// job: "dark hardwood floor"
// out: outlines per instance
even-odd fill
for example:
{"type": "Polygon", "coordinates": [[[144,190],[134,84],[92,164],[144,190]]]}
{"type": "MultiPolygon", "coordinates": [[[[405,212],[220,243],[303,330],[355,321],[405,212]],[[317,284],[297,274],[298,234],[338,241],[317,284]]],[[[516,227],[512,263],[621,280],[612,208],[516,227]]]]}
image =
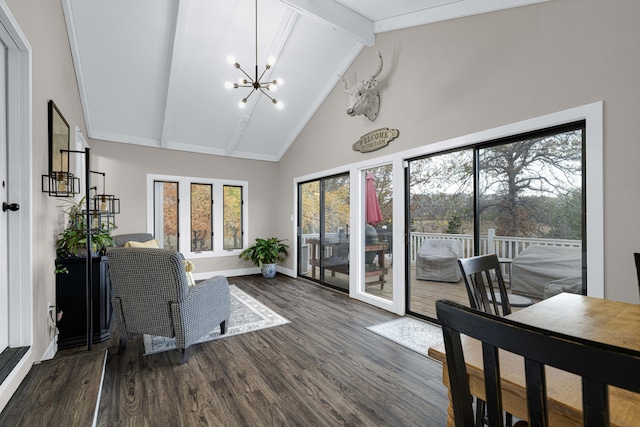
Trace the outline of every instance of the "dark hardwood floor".
{"type": "MultiPolygon", "coordinates": [[[[290,324],[191,346],[187,363],[180,366],[178,350],[143,357],[142,339],[138,337],[130,341],[124,354],[112,356],[106,368],[98,419],[98,426],[444,426],[446,422],[447,393],[442,383],[442,369],[439,363],[369,331],[364,328],[398,316],[349,298],[345,295],[306,281],[279,275],[267,281],[260,276],[231,277],[229,281],[288,319],[290,324]]],[[[107,345],[114,347],[117,341],[115,335],[107,345]]]]}

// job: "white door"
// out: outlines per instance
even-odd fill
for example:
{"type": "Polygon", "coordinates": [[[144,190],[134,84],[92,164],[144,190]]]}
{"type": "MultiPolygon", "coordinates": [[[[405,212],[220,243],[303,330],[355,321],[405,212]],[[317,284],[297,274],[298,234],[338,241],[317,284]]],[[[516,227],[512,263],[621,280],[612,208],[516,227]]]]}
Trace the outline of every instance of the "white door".
{"type": "MultiPolygon", "coordinates": [[[[8,217],[12,212],[2,209],[0,212],[0,353],[8,346],[9,325],[8,306],[9,299],[7,274],[8,268],[7,256],[8,246],[7,231],[8,217]]],[[[7,130],[6,91],[7,84],[6,67],[7,46],[0,42],[0,203],[11,203],[7,198],[7,130]]]]}

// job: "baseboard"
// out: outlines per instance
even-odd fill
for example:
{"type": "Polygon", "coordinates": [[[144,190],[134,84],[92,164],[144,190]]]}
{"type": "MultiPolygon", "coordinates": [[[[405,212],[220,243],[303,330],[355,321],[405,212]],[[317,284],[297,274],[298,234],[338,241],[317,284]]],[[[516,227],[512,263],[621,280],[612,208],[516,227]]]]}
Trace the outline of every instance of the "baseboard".
{"type": "MultiPolygon", "coordinates": [[[[253,267],[251,268],[247,268],[230,270],[214,271],[195,273],[193,273],[194,280],[204,280],[214,276],[219,275],[227,277],[260,274],[261,270],[257,267],[253,267]]],[[[288,276],[292,277],[296,277],[293,270],[279,266],[277,266],[277,271],[288,276]]]]}
{"type": "Polygon", "coordinates": [[[46,350],[42,356],[40,360],[41,361],[52,359],[55,355],[57,353],[58,345],[57,346],[58,335],[56,334],[46,350]]]}

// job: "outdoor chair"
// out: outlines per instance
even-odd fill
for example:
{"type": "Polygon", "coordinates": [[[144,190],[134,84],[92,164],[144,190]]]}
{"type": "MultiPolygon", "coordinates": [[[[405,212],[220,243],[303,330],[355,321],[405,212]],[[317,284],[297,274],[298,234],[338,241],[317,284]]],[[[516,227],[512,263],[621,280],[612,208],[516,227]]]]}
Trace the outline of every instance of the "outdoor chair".
{"type": "Polygon", "coordinates": [[[449,282],[457,283],[461,279],[457,264],[457,260],[462,254],[462,249],[460,241],[453,239],[428,239],[421,246],[416,255],[416,279],[421,280],[449,282]]]}
{"type": "Polygon", "coordinates": [[[225,333],[230,314],[230,294],[227,279],[222,276],[216,276],[189,287],[185,269],[184,259],[181,253],[173,250],[145,248],[112,248],[107,253],[109,271],[113,293],[112,303],[117,326],[120,333],[120,344],[119,353],[124,351],[127,341],[137,334],[144,334],[168,337],[175,337],[177,348],[182,349],[181,364],[187,362],[187,349],[201,337],[220,325],[221,334],[225,333]]]}
{"type": "Polygon", "coordinates": [[[442,327],[446,356],[452,406],[457,427],[475,425],[472,406],[472,399],[461,339],[461,334],[474,338],[482,342],[485,386],[488,426],[502,426],[503,403],[501,394],[499,348],[523,357],[527,395],[528,425],[521,421],[515,425],[549,426],[547,407],[547,395],[545,373],[545,364],[582,377],[582,388],[583,418],[585,426],[609,426],[608,385],[640,393],[640,352],[570,336],[530,326],[465,307],[449,301],[436,301],[436,312],[442,327]]]}

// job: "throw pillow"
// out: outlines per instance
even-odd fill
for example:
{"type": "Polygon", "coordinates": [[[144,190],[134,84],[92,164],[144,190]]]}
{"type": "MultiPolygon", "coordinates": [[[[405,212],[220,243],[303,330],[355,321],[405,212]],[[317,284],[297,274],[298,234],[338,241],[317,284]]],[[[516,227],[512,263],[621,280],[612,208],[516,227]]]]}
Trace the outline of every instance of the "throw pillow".
{"type": "Polygon", "coordinates": [[[159,248],[159,243],[156,238],[145,242],[130,241],[126,243],[125,243],[124,247],[127,248],[159,248]]]}
{"type": "Polygon", "coordinates": [[[195,266],[192,262],[188,260],[183,260],[184,264],[186,273],[186,277],[188,282],[188,286],[191,287],[196,285],[196,283],[193,277],[191,272],[195,270],[195,266]]]}

